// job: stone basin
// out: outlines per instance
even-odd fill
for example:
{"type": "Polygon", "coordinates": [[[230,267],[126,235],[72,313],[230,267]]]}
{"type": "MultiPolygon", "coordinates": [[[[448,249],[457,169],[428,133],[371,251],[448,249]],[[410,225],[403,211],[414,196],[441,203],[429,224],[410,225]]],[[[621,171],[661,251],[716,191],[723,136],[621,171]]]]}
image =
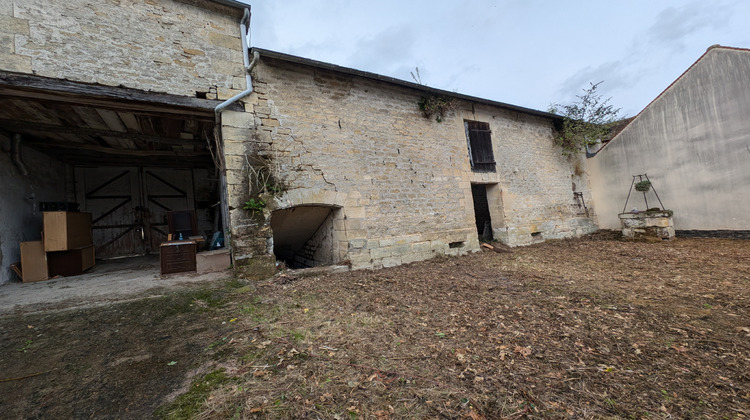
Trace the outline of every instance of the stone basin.
{"type": "Polygon", "coordinates": [[[627,239],[652,239],[671,240],[675,235],[672,211],[666,210],[652,211],[622,213],[618,215],[621,223],[623,237],[627,239]]]}

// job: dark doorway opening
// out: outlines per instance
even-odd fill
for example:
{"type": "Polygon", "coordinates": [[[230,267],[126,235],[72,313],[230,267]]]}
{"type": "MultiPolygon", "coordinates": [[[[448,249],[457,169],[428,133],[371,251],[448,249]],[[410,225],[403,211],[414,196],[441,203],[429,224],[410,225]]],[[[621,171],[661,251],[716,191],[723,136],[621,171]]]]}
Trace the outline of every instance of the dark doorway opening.
{"type": "Polygon", "coordinates": [[[271,218],[271,227],[273,232],[274,252],[277,260],[283,262],[290,268],[305,268],[335,264],[340,261],[337,257],[337,240],[335,236],[334,221],[340,209],[338,207],[321,205],[305,205],[274,211],[271,218]]]}
{"type": "Polygon", "coordinates": [[[480,240],[488,242],[493,240],[492,226],[488,199],[487,194],[487,185],[483,184],[471,184],[477,232],[480,240]]]}

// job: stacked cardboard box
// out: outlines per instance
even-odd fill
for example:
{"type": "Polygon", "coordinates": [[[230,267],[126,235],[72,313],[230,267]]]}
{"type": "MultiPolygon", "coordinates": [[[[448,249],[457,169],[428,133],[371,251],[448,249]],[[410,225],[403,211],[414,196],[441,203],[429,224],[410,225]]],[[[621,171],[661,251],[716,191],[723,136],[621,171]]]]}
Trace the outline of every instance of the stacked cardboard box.
{"type": "Polygon", "coordinates": [[[57,276],[69,276],[81,274],[86,270],[94,266],[95,262],[94,248],[91,227],[92,217],[90,213],[78,212],[56,211],[52,212],[43,212],[43,224],[42,241],[21,242],[21,263],[18,272],[24,282],[40,281],[57,276]]]}

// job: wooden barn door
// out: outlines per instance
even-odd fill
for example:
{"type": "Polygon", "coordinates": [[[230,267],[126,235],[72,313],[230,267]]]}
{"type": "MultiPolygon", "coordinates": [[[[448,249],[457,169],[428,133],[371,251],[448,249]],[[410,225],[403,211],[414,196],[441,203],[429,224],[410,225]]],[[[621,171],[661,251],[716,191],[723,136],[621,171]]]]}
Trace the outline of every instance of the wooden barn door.
{"type": "Polygon", "coordinates": [[[78,200],[81,205],[81,210],[92,213],[92,228],[95,247],[96,257],[101,258],[143,254],[145,251],[140,221],[135,209],[141,206],[138,168],[103,168],[78,168],[76,172],[78,200]]]}
{"type": "Polygon", "coordinates": [[[165,240],[167,231],[166,212],[173,210],[188,210],[194,208],[192,174],[189,169],[97,167],[97,168],[76,168],[77,194],[82,211],[92,212],[92,229],[97,258],[105,258],[140,255],[159,252],[159,243],[165,240]]]}
{"type": "Polygon", "coordinates": [[[147,245],[151,252],[158,252],[160,243],[167,239],[167,211],[194,210],[194,204],[192,171],[187,169],[146,168],[142,170],[145,203],[148,214],[148,224],[144,226],[147,245]]]}

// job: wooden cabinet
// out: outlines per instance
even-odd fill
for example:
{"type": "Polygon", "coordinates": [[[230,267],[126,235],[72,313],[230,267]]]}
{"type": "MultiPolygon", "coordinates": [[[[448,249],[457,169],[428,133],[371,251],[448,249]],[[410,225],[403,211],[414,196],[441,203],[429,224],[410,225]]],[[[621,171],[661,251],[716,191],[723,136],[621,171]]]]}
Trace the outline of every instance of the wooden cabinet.
{"type": "Polygon", "coordinates": [[[182,241],[171,241],[162,243],[160,247],[161,275],[168,274],[186,272],[196,272],[196,242],[191,240],[184,240],[182,241]]]}
{"type": "Polygon", "coordinates": [[[61,276],[72,276],[79,275],[95,265],[95,250],[93,244],[89,246],[62,251],[52,252],[47,252],[48,269],[50,277],[61,276]]]}
{"type": "Polygon", "coordinates": [[[91,213],[77,212],[53,211],[55,212],[43,212],[43,222],[44,250],[48,252],[55,251],[65,251],[78,248],[87,247],[93,244],[91,225],[92,223],[92,217],[91,213]]]}

